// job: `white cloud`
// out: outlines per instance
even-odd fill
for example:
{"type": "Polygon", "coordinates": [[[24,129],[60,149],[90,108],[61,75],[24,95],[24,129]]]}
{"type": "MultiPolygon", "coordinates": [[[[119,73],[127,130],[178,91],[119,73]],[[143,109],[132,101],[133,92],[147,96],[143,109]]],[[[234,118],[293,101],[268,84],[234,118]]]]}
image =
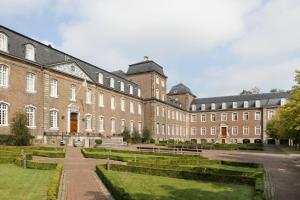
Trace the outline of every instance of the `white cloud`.
{"type": "Polygon", "coordinates": [[[5,16],[9,15],[11,16],[16,15],[20,15],[24,16],[27,15],[32,15],[32,14],[41,12],[45,7],[45,5],[49,2],[46,0],[1,0],[0,12],[0,16],[5,16]]]}

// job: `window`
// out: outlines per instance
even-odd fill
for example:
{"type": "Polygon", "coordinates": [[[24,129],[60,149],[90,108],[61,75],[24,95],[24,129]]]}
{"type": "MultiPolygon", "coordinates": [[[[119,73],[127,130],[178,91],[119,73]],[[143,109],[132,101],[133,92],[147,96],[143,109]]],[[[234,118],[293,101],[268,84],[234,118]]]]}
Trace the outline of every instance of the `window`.
{"type": "Polygon", "coordinates": [[[8,40],[6,35],[2,33],[0,33],[0,51],[4,51],[7,52],[8,50],[8,40]]]}
{"type": "Polygon", "coordinates": [[[196,105],[193,104],[192,107],[192,111],[196,111],[196,105]]]}
{"type": "Polygon", "coordinates": [[[249,133],[249,127],[248,126],[244,126],[243,129],[243,135],[248,135],[249,133]]]}
{"type": "Polygon", "coordinates": [[[124,82],[122,80],[120,83],[120,89],[123,93],[124,91],[124,82]]]}
{"type": "Polygon", "coordinates": [[[137,91],[138,91],[138,97],[141,97],[141,89],[139,87],[137,91]]]}
{"type": "Polygon", "coordinates": [[[111,120],[111,133],[115,133],[116,132],[115,125],[115,120],[113,117],[111,120]]]}
{"type": "Polygon", "coordinates": [[[194,136],[196,135],[196,128],[192,127],[191,130],[191,135],[194,136]]]}
{"type": "Polygon", "coordinates": [[[206,135],[206,128],[205,127],[201,127],[201,135],[206,135]]]}
{"type": "Polygon", "coordinates": [[[90,88],[89,87],[86,91],[86,104],[91,104],[92,102],[92,92],[90,88]]]}
{"type": "Polygon", "coordinates": [[[211,127],[211,135],[216,135],[216,127],[211,127]]]}
{"type": "Polygon", "coordinates": [[[167,116],[169,120],[171,117],[171,112],[168,108],[167,112],[167,116]]]}
{"type": "Polygon", "coordinates": [[[165,95],[162,91],[161,93],[161,100],[164,101],[165,101],[165,95]]]}
{"type": "Polygon", "coordinates": [[[132,121],[130,121],[130,133],[133,133],[134,129],[134,122],[132,121]]]}
{"type": "Polygon", "coordinates": [[[158,122],[156,125],[156,134],[159,135],[160,133],[160,126],[158,122]]]}
{"type": "Polygon", "coordinates": [[[238,119],[238,113],[237,112],[233,112],[232,115],[232,121],[237,121],[238,119]]]}
{"type": "Polygon", "coordinates": [[[233,102],[232,107],[233,108],[237,108],[237,102],[233,102]]]}
{"type": "Polygon", "coordinates": [[[156,84],[159,84],[159,76],[156,76],[156,84]]]}
{"type": "Polygon", "coordinates": [[[97,103],[99,103],[99,107],[104,107],[104,94],[102,93],[99,94],[99,100],[98,98],[99,102],[97,103]]]}
{"type": "Polygon", "coordinates": [[[196,114],[192,114],[194,115],[191,115],[191,122],[196,122],[196,114]]]}
{"type": "Polygon", "coordinates": [[[216,107],[215,103],[212,103],[211,105],[211,109],[214,110],[216,109],[216,107]]]}
{"type": "Polygon", "coordinates": [[[160,114],[160,110],[159,106],[156,106],[156,116],[159,116],[160,114]]]}
{"type": "Polygon", "coordinates": [[[206,122],[206,114],[201,114],[201,122],[206,122]]]}
{"type": "Polygon", "coordinates": [[[7,87],[8,85],[8,67],[4,65],[0,65],[0,87],[7,87]]]}
{"type": "Polygon", "coordinates": [[[58,81],[54,79],[53,78],[50,82],[50,97],[52,97],[57,98],[58,96],[57,88],[58,84],[58,81]]]}
{"type": "Polygon", "coordinates": [[[255,107],[259,108],[261,105],[259,100],[256,100],[255,103],[255,107]]]}
{"type": "Polygon", "coordinates": [[[121,133],[123,133],[125,129],[126,125],[125,124],[125,119],[122,119],[121,122],[121,133]]]}
{"type": "Polygon", "coordinates": [[[160,90],[156,89],[156,98],[159,99],[159,91],[160,90]]]}
{"type": "Polygon", "coordinates": [[[172,125],[172,135],[175,135],[175,127],[176,126],[172,125]]]}
{"type": "Polygon", "coordinates": [[[85,118],[85,130],[89,132],[92,131],[92,116],[89,114],[87,114],[85,118]]]}
{"type": "Polygon", "coordinates": [[[176,112],[176,119],[178,122],[179,118],[179,114],[177,110],[176,112]]]}
{"type": "Polygon", "coordinates": [[[243,112],[243,120],[249,120],[249,113],[247,112],[243,112]]]}
{"type": "Polygon", "coordinates": [[[115,97],[113,96],[111,96],[111,110],[115,110],[116,106],[115,101],[115,97]]]}
{"type": "Polygon", "coordinates": [[[102,133],[104,132],[104,117],[102,116],[100,116],[99,121],[99,132],[102,133]]]}
{"type": "Polygon", "coordinates": [[[76,101],[76,87],[73,83],[70,87],[70,91],[69,98],[70,101],[76,101]]]}
{"type": "Polygon", "coordinates": [[[222,109],[226,109],[226,103],[224,101],[222,104],[222,109]]]}
{"type": "Polygon", "coordinates": [[[111,77],[110,80],[110,87],[113,88],[115,87],[115,82],[114,78],[111,77]]]}
{"type": "Polygon", "coordinates": [[[141,115],[142,113],[142,104],[140,103],[138,103],[138,114],[141,115]]]}
{"type": "Polygon", "coordinates": [[[261,113],[262,112],[259,111],[255,112],[255,120],[261,120],[261,113]]]}
{"type": "Polygon", "coordinates": [[[261,127],[259,126],[257,127],[255,127],[255,135],[261,135],[261,127]]]}
{"type": "Polygon", "coordinates": [[[165,124],[161,125],[161,134],[164,135],[165,135],[165,125],[163,125],[165,124]]]}
{"type": "Polygon", "coordinates": [[[98,73],[98,82],[99,84],[103,84],[103,74],[102,73],[98,73]]]}
{"type": "Polygon", "coordinates": [[[227,113],[221,113],[221,121],[227,121],[227,113]]]}
{"type": "Polygon", "coordinates": [[[285,98],[281,98],[280,103],[281,106],[284,106],[286,103],[286,99],[285,98]]]}
{"type": "Polygon", "coordinates": [[[142,122],[139,122],[138,125],[138,131],[140,135],[142,132],[142,122]]]}
{"type": "Polygon", "coordinates": [[[166,108],[162,107],[162,116],[164,119],[165,115],[165,109],[166,108]]]}
{"type": "Polygon", "coordinates": [[[201,104],[201,110],[204,111],[205,109],[205,104],[201,104]]]}
{"type": "Polygon", "coordinates": [[[58,129],[58,111],[53,109],[51,110],[50,111],[50,129],[58,129]]]}
{"type": "Polygon", "coordinates": [[[0,103],[0,126],[7,126],[8,124],[8,104],[4,103],[0,103]]]}
{"type": "Polygon", "coordinates": [[[133,114],[134,112],[134,102],[132,101],[130,101],[130,113],[133,114]]]}
{"type": "Polygon", "coordinates": [[[172,111],[172,117],[173,121],[175,118],[175,113],[176,112],[172,111]]]}
{"type": "Polygon", "coordinates": [[[236,126],[232,127],[232,135],[238,135],[238,128],[239,127],[236,126]]]}
{"type": "Polygon", "coordinates": [[[213,113],[211,115],[211,121],[214,122],[216,121],[216,115],[217,114],[213,113]]]}
{"type": "Polygon", "coordinates": [[[121,111],[123,111],[124,113],[125,109],[125,99],[123,98],[121,98],[121,111]]]}
{"type": "Polygon", "coordinates": [[[35,108],[31,106],[29,106],[27,107],[26,108],[27,124],[28,127],[35,127],[35,108]]]}
{"type": "Polygon", "coordinates": [[[177,124],[176,126],[176,134],[178,137],[179,133],[179,128],[177,124]]]}
{"type": "Polygon", "coordinates": [[[129,92],[132,96],[133,94],[133,86],[131,85],[129,85],[129,92]]]}
{"type": "Polygon", "coordinates": [[[35,91],[35,82],[36,78],[35,74],[31,73],[28,73],[27,76],[27,86],[26,91],[30,93],[34,93],[35,91]]]}
{"type": "Polygon", "coordinates": [[[273,118],[274,116],[275,115],[273,110],[269,110],[268,113],[268,118],[269,120],[273,118]]]}
{"type": "Polygon", "coordinates": [[[243,103],[244,107],[244,108],[248,108],[249,106],[249,105],[248,101],[244,101],[244,105],[243,103]]]}
{"type": "Polygon", "coordinates": [[[167,135],[170,135],[170,125],[167,125],[167,135]]]}
{"type": "Polygon", "coordinates": [[[26,44],[25,47],[25,58],[32,61],[35,61],[35,50],[34,46],[30,44],[26,44]]]}

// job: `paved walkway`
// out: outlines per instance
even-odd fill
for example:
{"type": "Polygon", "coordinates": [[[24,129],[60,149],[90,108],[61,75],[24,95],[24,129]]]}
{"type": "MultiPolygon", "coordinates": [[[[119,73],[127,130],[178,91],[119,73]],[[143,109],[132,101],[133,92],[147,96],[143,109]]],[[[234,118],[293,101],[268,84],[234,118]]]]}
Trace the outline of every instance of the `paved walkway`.
{"type": "Polygon", "coordinates": [[[101,160],[84,158],[81,153],[79,148],[67,147],[66,158],[62,159],[54,159],[48,158],[34,157],[35,160],[43,161],[48,162],[59,162],[63,164],[64,168],[61,192],[60,200],[112,200],[113,198],[107,190],[101,181],[95,173],[95,169],[96,165],[105,163],[105,160],[101,160]]]}

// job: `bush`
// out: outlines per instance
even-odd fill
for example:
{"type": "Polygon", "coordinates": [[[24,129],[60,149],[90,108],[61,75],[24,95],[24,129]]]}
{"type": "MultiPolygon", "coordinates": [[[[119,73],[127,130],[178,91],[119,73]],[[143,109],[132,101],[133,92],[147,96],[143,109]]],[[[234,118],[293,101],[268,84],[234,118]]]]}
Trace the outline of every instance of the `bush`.
{"type": "Polygon", "coordinates": [[[151,138],[150,141],[151,144],[154,144],[155,143],[155,139],[151,138]]]}
{"type": "Polygon", "coordinates": [[[123,137],[123,141],[127,142],[128,144],[131,140],[131,138],[129,130],[125,127],[123,133],[122,132],[123,137]]]}
{"type": "Polygon", "coordinates": [[[39,150],[33,150],[33,155],[38,156],[46,157],[55,158],[64,158],[65,156],[65,151],[55,151],[39,150]]]}
{"type": "Polygon", "coordinates": [[[48,187],[47,196],[47,200],[57,200],[59,187],[60,183],[60,179],[62,174],[63,167],[62,164],[57,164],[57,166],[56,166],[54,175],[53,175],[50,183],[48,187]]]}
{"type": "Polygon", "coordinates": [[[226,165],[228,165],[242,167],[257,168],[262,167],[262,164],[254,163],[239,162],[227,161],[222,160],[221,163],[221,164],[226,165]]]}
{"type": "Polygon", "coordinates": [[[14,116],[12,125],[11,129],[11,132],[13,136],[13,144],[17,146],[26,146],[30,145],[30,140],[35,137],[30,135],[30,133],[27,127],[27,119],[26,114],[22,113],[17,113],[15,117],[14,116]]]}
{"type": "Polygon", "coordinates": [[[133,130],[131,141],[132,139],[132,143],[141,143],[142,139],[141,136],[135,128],[134,131],[133,130]]]}
{"type": "MultiPolygon", "coordinates": [[[[26,160],[26,168],[33,169],[48,170],[52,170],[56,168],[58,164],[56,163],[45,163],[37,162],[30,160],[26,160]]],[[[15,158],[14,163],[19,166],[22,167],[23,167],[23,161],[20,157],[16,157],[18,158],[15,158]]]]}
{"type": "Polygon", "coordinates": [[[6,144],[4,145],[6,145],[11,143],[12,139],[12,135],[0,135],[0,145],[6,144]]]}
{"type": "Polygon", "coordinates": [[[142,134],[142,142],[145,143],[149,143],[152,138],[151,139],[151,134],[149,130],[150,129],[144,128],[142,134]]]}
{"type": "Polygon", "coordinates": [[[102,140],[101,139],[97,139],[96,138],[95,143],[101,145],[102,144],[102,140]]]}

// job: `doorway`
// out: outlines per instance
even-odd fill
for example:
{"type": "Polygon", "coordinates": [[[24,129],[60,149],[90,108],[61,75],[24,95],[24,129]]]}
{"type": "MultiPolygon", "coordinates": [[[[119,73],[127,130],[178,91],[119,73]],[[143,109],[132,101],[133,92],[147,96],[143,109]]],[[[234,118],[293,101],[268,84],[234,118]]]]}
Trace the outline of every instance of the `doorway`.
{"type": "Polygon", "coordinates": [[[223,144],[225,144],[225,139],[222,139],[221,142],[223,144]]]}
{"type": "Polygon", "coordinates": [[[78,113],[70,113],[70,131],[72,134],[76,134],[78,131],[78,113]]]}
{"type": "Polygon", "coordinates": [[[226,137],[227,133],[227,128],[225,127],[221,127],[221,135],[222,137],[226,137]]]}

